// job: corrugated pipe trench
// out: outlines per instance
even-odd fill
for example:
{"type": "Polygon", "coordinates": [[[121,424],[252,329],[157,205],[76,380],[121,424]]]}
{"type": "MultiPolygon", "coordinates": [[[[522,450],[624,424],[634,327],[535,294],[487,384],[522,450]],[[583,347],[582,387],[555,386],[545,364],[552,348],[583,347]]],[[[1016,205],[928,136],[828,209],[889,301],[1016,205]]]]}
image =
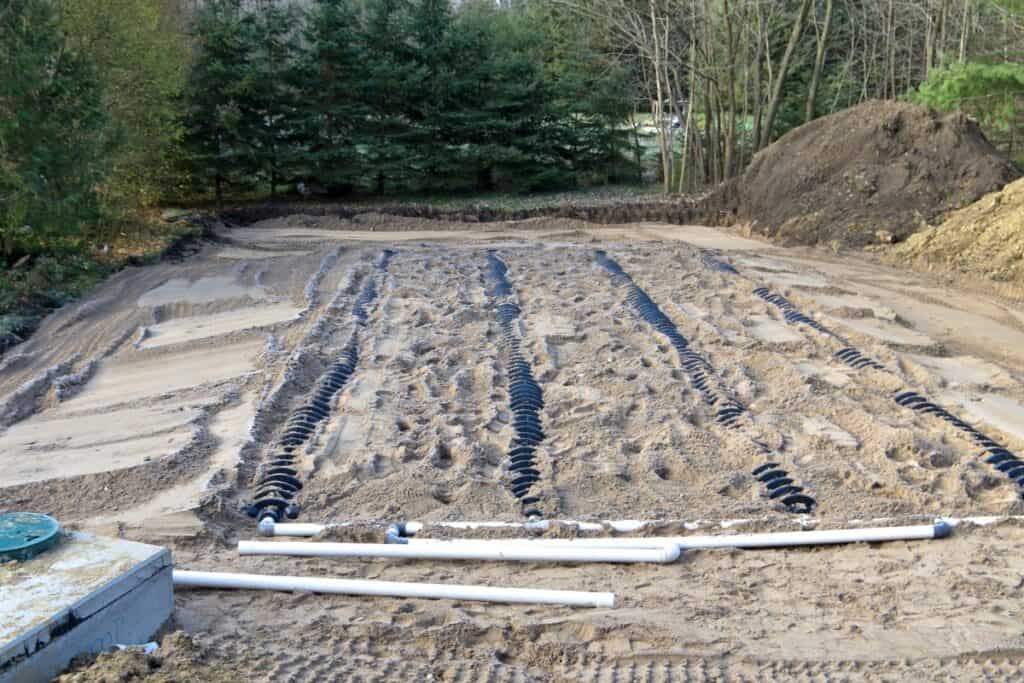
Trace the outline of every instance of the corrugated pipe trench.
{"type": "Polygon", "coordinates": [[[525,517],[543,517],[542,512],[537,506],[541,499],[531,491],[540,480],[540,473],[536,466],[536,450],[545,437],[539,414],[544,405],[543,393],[533,376],[531,366],[521,352],[521,341],[515,324],[521,314],[520,308],[509,300],[515,292],[506,277],[507,265],[493,253],[488,253],[485,280],[489,297],[496,305],[496,315],[501,327],[501,343],[508,379],[509,406],[512,412],[514,433],[507,456],[509,471],[514,475],[508,485],[510,492],[518,499],[525,517]]]}
{"type": "MultiPolygon", "coordinates": [[[[689,347],[689,343],[674,324],[657,305],[606,252],[599,250],[594,253],[597,263],[613,276],[613,282],[618,286],[627,288],[627,303],[638,316],[667,339],[676,352],[680,363],[691,383],[701,394],[706,402],[715,408],[715,422],[723,428],[740,431],[745,429],[745,421],[749,419],[749,413],[741,403],[721,386],[712,366],[704,357],[689,347]]],[[[763,484],[766,498],[779,501],[792,513],[810,513],[817,504],[792,477],[787,470],[781,468],[779,455],[764,443],[752,438],[751,442],[763,454],[764,462],[751,472],[763,484]]],[[[724,272],[736,272],[729,266],[715,269],[724,272]]]]}
{"type": "MultiPolygon", "coordinates": [[[[285,518],[298,519],[301,509],[296,499],[303,486],[296,465],[299,450],[307,443],[320,424],[330,415],[332,402],[354,373],[359,359],[360,330],[368,325],[368,308],[376,300],[378,293],[375,277],[368,277],[353,306],[353,316],[357,325],[339,355],[319,377],[307,402],[291,413],[269,461],[261,467],[252,501],[245,510],[253,518],[260,519],[271,517],[276,522],[285,518]]],[[[377,264],[377,271],[385,274],[394,251],[385,250],[377,264]]]]}
{"type": "MultiPolygon", "coordinates": [[[[917,413],[932,415],[948,423],[984,449],[979,455],[1016,484],[1024,498],[1024,461],[1001,444],[916,391],[905,387],[894,392],[894,402],[917,413]]],[[[839,339],[845,346],[833,355],[836,359],[857,370],[875,370],[893,374],[885,365],[863,354],[838,335],[800,311],[786,298],[762,286],[752,291],[755,295],[779,308],[787,322],[796,325],[803,324],[818,332],[839,339]]]]}

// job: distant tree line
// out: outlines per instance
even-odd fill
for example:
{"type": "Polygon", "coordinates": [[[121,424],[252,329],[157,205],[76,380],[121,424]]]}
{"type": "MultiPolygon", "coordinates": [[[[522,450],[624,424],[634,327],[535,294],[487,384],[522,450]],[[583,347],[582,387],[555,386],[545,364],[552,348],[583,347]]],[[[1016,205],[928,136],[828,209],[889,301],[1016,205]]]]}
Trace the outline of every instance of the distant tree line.
{"type": "Polygon", "coordinates": [[[464,2],[455,10],[448,0],[317,0],[306,7],[274,2],[247,4],[231,0],[210,0],[197,11],[191,30],[196,55],[184,93],[184,148],[194,189],[222,195],[253,187],[273,192],[298,183],[337,192],[354,189],[377,192],[502,188],[519,191],[559,188],[637,177],[629,161],[627,121],[633,106],[626,73],[588,45],[581,34],[555,30],[542,9],[501,10],[492,2],[464,2]]]}
{"type": "Polygon", "coordinates": [[[102,244],[145,208],[161,201],[247,195],[256,197],[301,187],[338,193],[473,190],[531,191],[634,179],[643,163],[641,130],[652,125],[665,191],[687,192],[740,175],[755,153],[796,125],[870,98],[910,98],[944,110],[962,109],[979,118],[987,133],[1011,154],[1020,155],[1024,123],[1024,0],[500,0],[27,0],[0,0],[0,266],[29,255],[102,244]]]}

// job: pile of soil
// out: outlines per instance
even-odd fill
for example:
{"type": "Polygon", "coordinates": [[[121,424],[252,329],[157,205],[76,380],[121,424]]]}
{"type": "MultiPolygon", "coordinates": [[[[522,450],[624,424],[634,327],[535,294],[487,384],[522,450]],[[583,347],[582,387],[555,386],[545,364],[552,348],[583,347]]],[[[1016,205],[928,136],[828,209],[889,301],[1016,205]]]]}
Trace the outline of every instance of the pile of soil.
{"type": "Polygon", "coordinates": [[[939,266],[993,281],[1024,285],[1024,179],[1008,184],[1002,191],[990,194],[964,209],[954,212],[941,224],[917,233],[895,249],[894,257],[902,261],[929,268],[939,266]]]}
{"type": "Polygon", "coordinates": [[[165,637],[160,646],[153,654],[147,654],[139,647],[130,647],[123,650],[113,650],[94,656],[86,656],[72,662],[72,670],[56,678],[54,683],[121,683],[131,681],[147,681],[151,683],[226,683],[239,680],[237,672],[217,664],[216,659],[201,642],[180,631],[175,631],[165,637]]]}
{"type": "Polygon", "coordinates": [[[751,231],[766,235],[786,244],[827,244],[858,247],[873,243],[898,242],[950,211],[966,206],[988,193],[997,191],[1020,174],[986,139],[975,123],[960,113],[943,116],[925,108],[901,102],[871,101],[811,122],[796,129],[756,155],[749,169],[731,188],[740,219],[750,221],[751,231]]]}

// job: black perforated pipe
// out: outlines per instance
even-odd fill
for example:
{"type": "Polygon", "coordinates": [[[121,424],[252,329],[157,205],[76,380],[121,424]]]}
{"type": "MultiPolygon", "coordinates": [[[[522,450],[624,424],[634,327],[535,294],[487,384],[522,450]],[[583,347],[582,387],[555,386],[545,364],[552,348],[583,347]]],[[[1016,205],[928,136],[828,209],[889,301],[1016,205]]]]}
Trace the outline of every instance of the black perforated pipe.
{"type": "MultiPolygon", "coordinates": [[[[637,315],[665,337],[676,351],[680,364],[693,385],[710,405],[716,406],[715,421],[723,427],[734,430],[741,430],[749,416],[748,412],[738,400],[720,386],[712,366],[708,360],[690,348],[688,342],[675,325],[621,267],[603,251],[598,250],[595,254],[596,261],[612,275],[616,285],[627,287],[627,302],[637,315]]],[[[811,497],[773,461],[774,451],[759,442],[753,441],[765,458],[765,462],[752,472],[765,487],[764,495],[773,500],[779,500],[789,511],[797,513],[810,513],[816,505],[816,501],[811,497]]],[[[737,273],[732,267],[715,261],[719,265],[716,270],[729,273],[737,273]]]]}
{"type": "Polygon", "coordinates": [[[514,435],[507,454],[509,471],[513,478],[507,487],[520,503],[526,517],[543,517],[538,505],[541,499],[531,491],[540,480],[540,472],[536,468],[536,450],[545,437],[539,414],[544,405],[543,392],[533,376],[531,366],[521,352],[521,340],[515,325],[521,314],[519,307],[508,300],[515,291],[506,277],[507,265],[493,253],[488,253],[485,280],[488,293],[496,305],[496,316],[501,327],[501,343],[504,354],[508,380],[509,406],[513,414],[514,435]]]}
{"type": "MultiPolygon", "coordinates": [[[[247,508],[249,516],[260,519],[272,517],[276,522],[286,518],[295,519],[300,515],[300,506],[296,500],[302,485],[296,465],[297,451],[309,440],[319,425],[328,417],[333,399],[347,383],[355,371],[359,357],[359,328],[367,325],[369,316],[368,309],[378,297],[378,291],[374,276],[366,281],[353,306],[353,313],[357,326],[340,354],[319,377],[307,401],[290,415],[269,462],[264,465],[255,488],[254,498],[247,508]]],[[[393,251],[385,250],[377,264],[377,269],[383,273],[387,270],[393,251]]]]}

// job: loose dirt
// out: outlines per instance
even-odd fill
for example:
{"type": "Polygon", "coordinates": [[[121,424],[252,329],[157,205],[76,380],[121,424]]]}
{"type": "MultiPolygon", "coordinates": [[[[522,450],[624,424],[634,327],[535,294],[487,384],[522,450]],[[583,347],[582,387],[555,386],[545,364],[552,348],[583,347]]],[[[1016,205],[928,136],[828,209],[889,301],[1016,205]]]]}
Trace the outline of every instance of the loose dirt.
{"type": "Polygon", "coordinates": [[[728,188],[741,220],[749,221],[751,230],[786,244],[829,244],[860,247],[868,244],[899,242],[952,210],[962,208],[1020,176],[984,137],[974,122],[959,114],[943,116],[908,103],[871,101],[801,125],[756,155],[746,173],[728,188]]]}
{"type": "Polygon", "coordinates": [[[378,291],[359,330],[359,364],[295,459],[302,481],[300,522],[357,521],[356,538],[380,541],[382,521],[523,520],[506,461],[513,428],[500,326],[483,278],[489,251],[503,259],[518,307],[521,350],[545,396],[537,463],[546,514],[555,519],[663,519],[674,533],[796,529],[797,522],[750,473],[761,458],[742,434],[723,428],[666,341],[630,311],[626,293],[594,259],[598,247],[615,259],[714,368],[716,380],[748,407],[747,431],[777,451],[819,505],[807,523],[833,529],[884,517],[886,524],[919,522],[937,516],[1024,514],[1018,487],[978,456],[977,446],[946,422],[896,405],[893,391],[912,386],[1020,454],[1024,448],[1024,319],[1016,308],[857,258],[774,246],[712,228],[641,224],[613,227],[548,218],[481,226],[430,221],[425,232],[407,222],[306,216],[274,218],[220,235],[233,245],[211,244],[187,262],[130,269],[105,282],[88,300],[57,313],[0,368],[0,507],[55,513],[68,526],[170,546],[178,568],[448,583],[615,591],[617,608],[593,610],[279,593],[179,590],[172,627],[190,634],[168,636],[153,657],[134,652],[105,655],[64,680],[509,680],[955,680],[1020,676],[1024,647],[1019,627],[1022,526],[1013,522],[960,529],[946,541],[791,550],[693,552],[671,565],[525,565],[240,557],[233,544],[255,536],[255,522],[242,512],[291,415],[355,330],[355,300],[370,280],[378,291]],[[785,320],[780,310],[752,293],[767,285],[889,369],[861,372],[835,359],[836,340],[785,320]],[[395,252],[386,272],[376,267],[384,248],[395,252]]]}
{"type": "Polygon", "coordinates": [[[894,262],[909,262],[920,267],[951,271],[953,273],[1012,285],[1018,296],[1024,295],[1024,179],[1008,185],[1000,191],[989,194],[967,207],[952,214],[939,225],[925,229],[898,246],[892,256],[894,262]]]}

